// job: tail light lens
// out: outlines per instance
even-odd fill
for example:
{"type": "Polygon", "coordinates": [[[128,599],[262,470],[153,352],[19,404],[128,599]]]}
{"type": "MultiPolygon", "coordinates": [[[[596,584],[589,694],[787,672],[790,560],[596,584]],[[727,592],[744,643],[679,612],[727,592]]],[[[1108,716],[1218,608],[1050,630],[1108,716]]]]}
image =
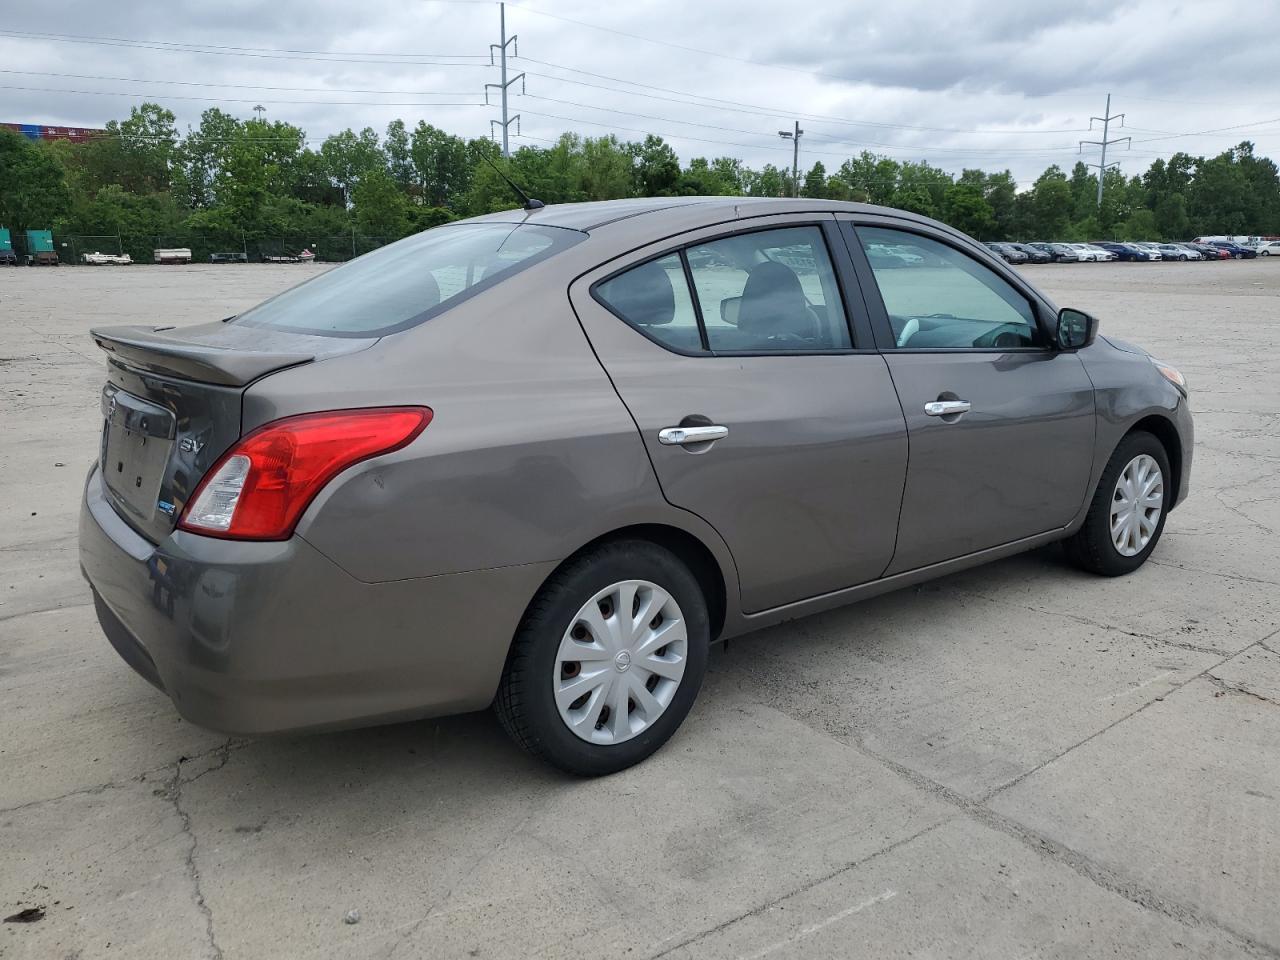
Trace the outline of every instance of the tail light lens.
{"type": "Polygon", "coordinates": [[[179,519],[178,527],[190,532],[229,539],[258,540],[283,540],[290,537],[301,514],[324,486],[340,472],[361,461],[403,448],[419,435],[432,420],[432,410],[425,407],[391,407],[332,411],[301,415],[273,421],[246,435],[220,458],[200,482],[179,519]]]}

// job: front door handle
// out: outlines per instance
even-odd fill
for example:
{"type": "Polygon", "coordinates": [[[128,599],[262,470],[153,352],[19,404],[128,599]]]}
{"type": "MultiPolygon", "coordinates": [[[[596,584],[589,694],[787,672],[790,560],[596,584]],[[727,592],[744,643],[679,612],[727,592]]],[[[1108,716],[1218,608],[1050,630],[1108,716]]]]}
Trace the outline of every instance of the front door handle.
{"type": "Polygon", "coordinates": [[[682,426],[665,428],[659,431],[658,436],[659,442],[664,445],[691,445],[710,442],[722,439],[728,435],[729,431],[728,427],[717,425],[707,425],[703,426],[682,426]]]}
{"type": "Polygon", "coordinates": [[[970,402],[961,400],[930,401],[924,405],[924,413],[931,417],[942,417],[967,413],[971,408],[970,402]]]}

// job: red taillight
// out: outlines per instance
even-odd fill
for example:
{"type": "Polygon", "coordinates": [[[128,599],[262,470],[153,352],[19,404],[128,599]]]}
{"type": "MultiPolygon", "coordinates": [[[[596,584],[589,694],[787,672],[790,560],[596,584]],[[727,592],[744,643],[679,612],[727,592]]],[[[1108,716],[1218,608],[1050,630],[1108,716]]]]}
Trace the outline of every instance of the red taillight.
{"type": "Polygon", "coordinates": [[[432,410],[425,407],[389,407],[343,410],[301,415],[270,422],[245,436],[222,456],[196,487],[177,524],[190,532],[231,539],[282,540],[290,537],[299,518],[316,494],[338,473],[360,461],[401,449],[418,436],[432,420],[432,410]]]}

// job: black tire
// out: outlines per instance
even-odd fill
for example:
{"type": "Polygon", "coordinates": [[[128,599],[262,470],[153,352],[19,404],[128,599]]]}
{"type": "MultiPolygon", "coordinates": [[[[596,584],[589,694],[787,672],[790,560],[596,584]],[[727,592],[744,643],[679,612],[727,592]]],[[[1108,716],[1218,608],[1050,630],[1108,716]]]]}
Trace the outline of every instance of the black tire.
{"type": "Polygon", "coordinates": [[[1113,453],[1099,481],[1083,525],[1078,532],[1064,542],[1068,557],[1076,565],[1092,573],[1112,577],[1128,574],[1142,566],[1158,544],[1167,518],[1172,492],[1172,477],[1167,453],[1162,443],[1152,434],[1142,431],[1134,431],[1124,437],[1113,453]],[[1142,551],[1132,556],[1122,555],[1112,541],[1110,527],[1111,506],[1120,474],[1129,463],[1143,454],[1151,456],[1160,467],[1164,489],[1164,501],[1156,527],[1149,541],[1142,551]]]}
{"type": "Polygon", "coordinates": [[[710,634],[707,604],[697,580],[679,559],[662,547],[645,540],[620,540],[601,545],[580,555],[553,574],[529,606],[516,634],[493,706],[503,727],[516,743],[535,756],[573,775],[598,776],[620,771],[642,761],[659,749],[679,727],[693,705],[706,671],[710,634]],[[678,603],[687,628],[686,667],[671,701],[651,725],[626,741],[609,745],[590,743],[573,733],[561,717],[555,701],[552,679],[561,640],[582,606],[601,590],[625,580],[647,580],[665,589],[678,603]]]}

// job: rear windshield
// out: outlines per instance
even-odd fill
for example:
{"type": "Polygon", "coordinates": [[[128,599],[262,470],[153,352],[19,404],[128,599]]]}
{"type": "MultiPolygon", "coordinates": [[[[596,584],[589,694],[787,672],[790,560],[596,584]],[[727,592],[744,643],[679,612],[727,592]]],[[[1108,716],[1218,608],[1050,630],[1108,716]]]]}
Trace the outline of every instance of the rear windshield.
{"type": "Polygon", "coordinates": [[[432,229],[378,249],[282,293],[242,314],[235,322],[302,333],[344,337],[377,337],[407,328],[448,309],[463,300],[584,239],[586,235],[575,230],[524,223],[520,224],[492,222],[448,225],[432,229]]]}

